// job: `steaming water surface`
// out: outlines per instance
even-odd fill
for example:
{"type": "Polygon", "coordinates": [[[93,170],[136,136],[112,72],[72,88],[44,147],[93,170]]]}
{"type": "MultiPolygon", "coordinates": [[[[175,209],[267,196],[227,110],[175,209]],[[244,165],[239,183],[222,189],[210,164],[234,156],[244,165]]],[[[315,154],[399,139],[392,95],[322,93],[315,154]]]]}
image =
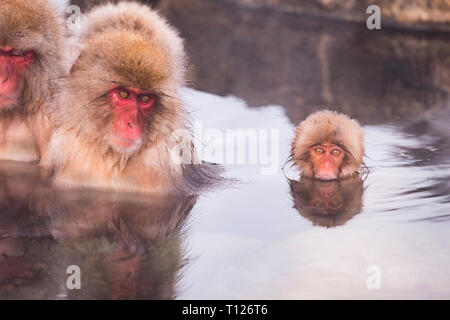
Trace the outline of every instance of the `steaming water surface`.
{"type": "Polygon", "coordinates": [[[3,162],[1,167],[0,264],[0,298],[78,299],[83,298],[167,298],[192,299],[325,298],[450,298],[449,213],[449,163],[447,137],[439,135],[440,116],[429,135],[418,129],[421,125],[404,127],[392,124],[365,126],[367,155],[366,160],[370,173],[366,176],[340,183],[320,183],[297,178],[298,174],[288,166],[280,170],[287,158],[293,127],[281,106],[248,108],[245,102],[233,97],[221,97],[185,88],[183,95],[192,107],[194,123],[201,121],[204,136],[211,127],[223,131],[234,128],[279,129],[279,143],[275,174],[261,175],[261,168],[268,165],[225,165],[226,176],[238,180],[198,196],[182,197],[166,197],[111,194],[107,192],[57,191],[39,182],[36,165],[3,162]],[[66,268],[71,265],[78,265],[82,271],[81,290],[68,290],[66,268]],[[373,282],[374,272],[380,275],[379,282],[373,282]]]}
{"type": "MultiPolygon", "coordinates": [[[[344,208],[350,215],[343,225],[335,226],[334,219],[306,218],[294,206],[294,199],[303,197],[292,193],[282,171],[272,176],[260,176],[256,168],[250,166],[228,167],[228,174],[246,181],[232,188],[202,197],[197,206],[188,241],[193,261],[181,282],[186,289],[179,298],[288,298],[448,298],[450,293],[450,265],[448,224],[450,219],[449,190],[449,156],[438,136],[405,133],[402,127],[391,125],[365,126],[367,155],[366,160],[371,172],[360,185],[356,183],[348,189],[355,197],[343,198],[344,208]],[[373,273],[369,266],[377,266],[381,274],[380,290],[369,290],[367,283],[373,273]]],[[[241,109],[243,104],[232,98],[223,99],[205,96],[205,108],[212,106],[222,109],[222,114],[228,114],[217,126],[238,126],[262,126],[280,128],[280,158],[284,161],[288,155],[288,146],[293,128],[280,107],[265,107],[257,109],[241,109]]],[[[196,101],[202,100],[200,93],[190,92],[196,101]]],[[[337,190],[346,188],[338,185],[337,190]]]]}

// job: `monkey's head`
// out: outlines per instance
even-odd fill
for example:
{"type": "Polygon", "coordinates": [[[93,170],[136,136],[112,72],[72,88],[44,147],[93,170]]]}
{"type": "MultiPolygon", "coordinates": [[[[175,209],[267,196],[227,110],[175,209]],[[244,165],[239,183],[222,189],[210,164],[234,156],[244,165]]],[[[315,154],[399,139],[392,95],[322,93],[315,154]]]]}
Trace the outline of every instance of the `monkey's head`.
{"type": "Polygon", "coordinates": [[[162,136],[171,134],[171,122],[176,122],[183,112],[177,96],[177,92],[182,83],[178,74],[180,66],[175,65],[167,46],[155,41],[146,34],[115,30],[96,34],[85,41],[83,51],[74,65],[65,85],[62,104],[66,104],[66,117],[65,126],[69,125],[79,131],[87,141],[93,142],[104,151],[110,149],[117,153],[128,156],[137,152],[143,147],[162,136]]]}
{"type": "Polygon", "coordinates": [[[296,128],[295,136],[291,146],[291,157],[293,161],[302,171],[302,175],[323,180],[332,180],[347,177],[357,173],[360,168],[363,164],[364,148],[364,134],[362,129],[357,122],[342,114],[326,110],[317,112],[311,115],[296,128]]]}
{"type": "Polygon", "coordinates": [[[12,110],[19,109],[19,105],[26,107],[36,108],[48,94],[48,81],[50,76],[60,64],[60,57],[59,52],[63,37],[64,29],[57,12],[46,0],[0,0],[0,112],[4,113],[12,110]],[[34,105],[29,106],[32,101],[34,105]]]}
{"type": "Polygon", "coordinates": [[[87,24],[81,37],[81,51],[71,70],[70,74],[65,81],[60,102],[60,121],[66,130],[74,130],[88,143],[102,153],[111,152],[123,157],[128,157],[138,152],[162,137],[170,136],[185,114],[178,96],[178,91],[184,81],[184,50],[182,42],[175,31],[166,24],[164,20],[148,7],[132,3],[124,3],[119,5],[108,5],[95,10],[87,15],[87,24]],[[101,27],[105,24],[111,27],[101,27]]]}

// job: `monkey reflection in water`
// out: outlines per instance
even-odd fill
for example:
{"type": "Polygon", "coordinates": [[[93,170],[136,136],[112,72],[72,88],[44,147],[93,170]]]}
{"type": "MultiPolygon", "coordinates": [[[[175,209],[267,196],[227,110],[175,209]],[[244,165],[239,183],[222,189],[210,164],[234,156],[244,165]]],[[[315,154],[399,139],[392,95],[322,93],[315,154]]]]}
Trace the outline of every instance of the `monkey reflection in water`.
{"type": "Polygon", "coordinates": [[[326,227],[332,227],[341,226],[361,212],[363,204],[363,198],[364,190],[363,181],[360,176],[354,176],[350,178],[337,180],[327,181],[303,177],[298,181],[290,180],[291,195],[293,198],[295,208],[302,216],[311,221],[314,225],[326,227]]]}
{"type": "Polygon", "coordinates": [[[196,202],[197,196],[154,196],[105,192],[57,190],[47,189],[40,183],[37,165],[35,175],[24,165],[20,168],[0,167],[0,207],[1,211],[0,220],[0,299],[173,299],[180,293],[177,283],[187,262],[184,256],[182,241],[189,215],[196,202]],[[67,268],[72,265],[79,266],[81,271],[81,290],[67,288],[67,281],[71,275],[67,273],[67,268]]]}
{"type": "Polygon", "coordinates": [[[291,192],[296,208],[301,215],[312,221],[314,225],[333,227],[345,224],[349,220],[361,211],[362,205],[362,198],[364,191],[363,182],[360,175],[368,171],[363,161],[364,153],[364,133],[358,122],[342,114],[327,110],[323,110],[310,115],[296,128],[295,135],[292,142],[290,159],[296,167],[301,170],[301,181],[290,180],[291,192]]]}

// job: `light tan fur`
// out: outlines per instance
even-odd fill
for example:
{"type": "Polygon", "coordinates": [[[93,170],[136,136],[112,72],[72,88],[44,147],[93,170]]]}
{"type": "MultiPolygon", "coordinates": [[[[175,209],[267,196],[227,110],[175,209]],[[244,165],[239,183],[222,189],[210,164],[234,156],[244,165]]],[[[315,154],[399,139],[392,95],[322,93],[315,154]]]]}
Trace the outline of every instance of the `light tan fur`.
{"type": "MultiPolygon", "coordinates": [[[[152,192],[168,192],[175,186],[183,184],[184,166],[173,161],[171,157],[171,151],[177,143],[172,135],[175,130],[184,130],[188,141],[192,138],[187,125],[187,115],[178,96],[179,88],[183,85],[185,68],[183,44],[176,31],[149,7],[135,3],[121,3],[117,5],[107,5],[94,9],[85,18],[82,30],[78,36],[80,40],[80,55],[74,64],[72,72],[63,83],[55,119],[58,127],[52,138],[49,151],[41,161],[47,172],[54,172],[54,183],[59,186],[70,187],[82,186],[100,188],[152,192]],[[111,88],[121,86],[155,94],[158,98],[153,110],[149,117],[145,119],[143,141],[139,146],[126,152],[114,149],[108,141],[111,125],[112,112],[107,96],[111,88]]],[[[191,143],[188,149],[189,157],[194,156],[191,143]]]]}
{"type": "Polygon", "coordinates": [[[25,71],[23,76],[24,81],[18,101],[13,105],[7,108],[0,109],[0,159],[27,161],[37,159],[46,147],[50,133],[50,121],[52,98],[57,86],[57,82],[64,72],[62,60],[65,48],[65,42],[64,35],[65,29],[62,18],[54,7],[46,0],[0,0],[0,47],[11,47],[17,50],[33,50],[35,54],[32,63],[25,71]]]}
{"type": "Polygon", "coordinates": [[[339,145],[344,149],[346,153],[343,164],[340,169],[339,177],[343,178],[357,173],[363,164],[364,150],[364,133],[358,122],[342,114],[327,110],[315,112],[309,116],[296,128],[294,138],[291,147],[291,160],[302,170],[302,174],[306,176],[313,177],[313,169],[309,159],[309,150],[312,146],[325,143],[329,143],[339,145]]]}
{"type": "MultiPolygon", "coordinates": [[[[93,9],[85,18],[85,22],[77,36],[81,38],[86,38],[91,35],[106,32],[110,30],[128,30],[132,33],[145,35],[150,37],[154,43],[160,47],[165,49],[165,53],[170,61],[166,66],[172,66],[171,75],[170,79],[175,84],[182,85],[184,81],[185,71],[185,54],[183,41],[179,36],[177,31],[173,28],[154,10],[149,7],[133,2],[128,2],[124,1],[117,4],[108,4],[93,9]]],[[[162,65],[160,65],[161,70],[163,70],[162,65]]]]}

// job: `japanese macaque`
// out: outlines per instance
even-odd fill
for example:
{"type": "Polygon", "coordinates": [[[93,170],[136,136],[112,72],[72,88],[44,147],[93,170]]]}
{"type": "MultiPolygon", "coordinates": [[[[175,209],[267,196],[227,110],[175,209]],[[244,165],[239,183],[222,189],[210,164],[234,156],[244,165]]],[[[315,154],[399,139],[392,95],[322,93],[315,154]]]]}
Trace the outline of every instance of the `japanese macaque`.
{"type": "Polygon", "coordinates": [[[357,174],[359,170],[363,165],[364,147],[364,133],[357,121],[353,120],[342,114],[326,110],[317,112],[311,115],[301,123],[296,129],[295,136],[291,146],[291,159],[302,171],[302,175],[322,180],[333,180],[348,177],[357,174]]]}
{"type": "Polygon", "coordinates": [[[303,177],[298,181],[290,180],[291,194],[294,201],[294,208],[304,217],[311,221],[314,225],[326,227],[334,227],[343,225],[348,221],[361,212],[363,204],[363,198],[364,190],[363,181],[360,176],[356,175],[346,179],[327,181],[303,177]]]}
{"type": "Polygon", "coordinates": [[[64,71],[62,59],[64,48],[64,25],[55,7],[45,0],[0,0],[0,160],[8,160],[27,161],[36,160],[49,139],[50,131],[48,118],[50,114],[48,108],[55,90],[57,78],[61,76],[64,71]]]}
{"type": "Polygon", "coordinates": [[[41,161],[47,173],[54,173],[54,183],[61,187],[81,186],[133,191],[168,192],[183,184],[186,171],[186,163],[193,163],[194,152],[187,120],[187,114],[179,97],[179,89],[184,84],[185,64],[185,55],[182,41],[175,30],[166,23],[157,13],[147,6],[124,2],[117,5],[110,4],[99,7],[88,13],[79,34],[80,52],[68,77],[64,80],[55,114],[56,130],[51,141],[49,151],[41,161]]]}

